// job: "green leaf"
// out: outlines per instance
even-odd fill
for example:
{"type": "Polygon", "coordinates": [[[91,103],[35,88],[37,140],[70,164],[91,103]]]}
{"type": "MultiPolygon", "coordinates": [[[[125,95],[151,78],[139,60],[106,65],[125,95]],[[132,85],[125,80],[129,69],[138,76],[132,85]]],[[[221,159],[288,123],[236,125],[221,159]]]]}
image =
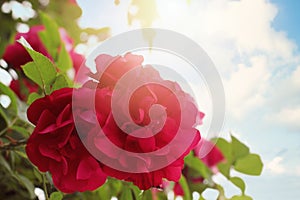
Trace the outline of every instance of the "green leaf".
{"type": "Polygon", "coordinates": [[[28,178],[24,176],[19,174],[15,174],[15,178],[26,188],[29,193],[30,197],[30,199],[33,199],[35,197],[34,188],[35,188],[33,184],[28,178]]]}
{"type": "Polygon", "coordinates": [[[46,57],[41,54],[30,49],[26,48],[33,60],[33,62],[30,62],[23,66],[22,68],[26,76],[39,85],[46,93],[48,95],[50,91],[50,87],[53,83],[56,77],[56,71],[54,66],[52,62],[46,57]]]}
{"type": "Polygon", "coordinates": [[[98,200],[101,200],[110,199],[111,195],[111,192],[109,187],[108,184],[104,184],[94,192],[101,198],[98,200]]]}
{"type": "Polygon", "coordinates": [[[249,196],[244,195],[240,196],[234,196],[231,198],[229,199],[232,200],[251,200],[253,199],[249,196]]]}
{"type": "Polygon", "coordinates": [[[217,166],[220,172],[221,173],[227,178],[229,179],[230,177],[230,173],[231,165],[228,163],[219,163],[217,166]]]}
{"type": "Polygon", "coordinates": [[[110,189],[110,192],[112,196],[119,196],[117,195],[121,192],[123,184],[121,183],[123,182],[117,179],[112,178],[108,178],[107,180],[107,184],[105,185],[108,185],[110,189]]]}
{"type": "Polygon", "coordinates": [[[52,87],[52,91],[54,91],[62,88],[69,87],[69,86],[68,82],[65,76],[61,74],[62,75],[57,76],[57,77],[52,87]]]}
{"type": "Polygon", "coordinates": [[[184,160],[186,165],[198,172],[203,178],[207,178],[212,174],[210,169],[197,157],[193,156],[193,154],[188,154],[190,155],[186,156],[184,160]]]}
{"type": "Polygon", "coordinates": [[[252,175],[260,175],[262,171],[263,165],[263,164],[259,155],[255,154],[250,154],[242,158],[237,160],[234,166],[235,170],[245,174],[252,175]]]}
{"type": "Polygon", "coordinates": [[[36,100],[44,96],[42,95],[41,95],[35,92],[32,93],[28,96],[27,103],[29,106],[31,104],[36,100]]]}
{"type": "Polygon", "coordinates": [[[202,196],[200,196],[199,200],[204,200],[206,199],[202,196]]]}
{"type": "Polygon", "coordinates": [[[61,72],[67,72],[68,69],[72,68],[73,63],[71,58],[65,47],[65,45],[62,45],[60,52],[58,56],[58,60],[57,65],[61,72]]]}
{"type": "Polygon", "coordinates": [[[132,193],[131,194],[131,189],[128,187],[124,187],[120,197],[119,200],[133,200],[132,193]]]}
{"type": "Polygon", "coordinates": [[[132,195],[134,200],[141,199],[142,195],[141,197],[142,193],[141,190],[136,186],[135,185],[131,185],[130,189],[131,188],[132,195]]]}
{"type": "Polygon", "coordinates": [[[147,190],[143,192],[142,196],[142,200],[153,200],[152,195],[152,194],[151,190],[147,190]]]}
{"type": "Polygon", "coordinates": [[[17,103],[17,98],[14,92],[8,87],[2,83],[0,81],[0,95],[2,94],[7,95],[10,99],[11,102],[7,108],[4,108],[0,103],[0,114],[6,122],[6,124],[8,124],[10,120],[17,116],[18,112],[17,103]]]}
{"type": "Polygon", "coordinates": [[[230,143],[224,139],[222,138],[216,138],[212,140],[216,142],[216,146],[219,148],[226,159],[226,160],[228,163],[232,163],[232,147],[230,143]]]}
{"type": "Polygon", "coordinates": [[[249,147],[248,147],[237,139],[236,137],[232,136],[231,135],[232,143],[232,148],[234,159],[235,160],[236,160],[249,154],[249,147]]]}
{"type": "Polygon", "coordinates": [[[19,150],[15,150],[14,152],[23,158],[28,159],[27,154],[24,152],[19,150]]]}
{"type": "Polygon", "coordinates": [[[42,12],[39,12],[42,22],[45,27],[45,30],[40,32],[39,33],[40,38],[45,46],[47,50],[50,54],[55,61],[57,57],[58,48],[60,47],[61,43],[59,28],[55,21],[49,17],[49,16],[42,12]]]}
{"type": "Polygon", "coordinates": [[[186,200],[190,200],[192,199],[189,187],[185,178],[184,175],[181,175],[181,177],[179,181],[179,183],[183,190],[184,194],[183,199],[186,200]]]}
{"type": "Polygon", "coordinates": [[[62,193],[58,192],[53,192],[52,194],[51,192],[50,199],[51,200],[62,200],[63,198],[63,197],[62,193]]]}
{"type": "Polygon", "coordinates": [[[12,173],[11,167],[10,166],[4,157],[0,154],[0,166],[3,166],[7,172],[12,173]]]}
{"type": "Polygon", "coordinates": [[[26,40],[22,37],[17,41],[21,44],[22,44],[27,51],[30,55],[34,62],[30,62],[23,66],[22,67],[23,70],[26,76],[32,80],[40,86],[46,93],[47,95],[50,91],[50,87],[53,83],[56,77],[57,72],[55,67],[53,63],[45,56],[40,53],[33,50],[26,40]]]}
{"type": "Polygon", "coordinates": [[[11,127],[10,128],[10,129],[22,134],[22,135],[27,136],[31,135],[30,134],[30,132],[25,128],[18,126],[13,126],[11,127]]]}
{"type": "Polygon", "coordinates": [[[234,185],[241,189],[241,190],[244,195],[246,185],[245,184],[243,180],[241,178],[237,177],[231,177],[230,180],[234,185]]]}

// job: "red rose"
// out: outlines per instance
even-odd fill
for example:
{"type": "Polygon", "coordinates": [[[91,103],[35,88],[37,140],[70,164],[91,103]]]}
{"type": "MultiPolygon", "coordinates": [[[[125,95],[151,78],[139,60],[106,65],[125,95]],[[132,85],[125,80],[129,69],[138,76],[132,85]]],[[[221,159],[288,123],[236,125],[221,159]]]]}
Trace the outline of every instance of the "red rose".
{"type": "Polygon", "coordinates": [[[31,27],[29,31],[26,33],[17,33],[15,37],[15,41],[14,43],[7,46],[3,55],[3,59],[8,63],[9,67],[10,67],[16,70],[21,70],[21,66],[32,60],[30,56],[25,49],[21,44],[16,41],[22,37],[24,37],[34,50],[41,53],[49,58],[51,58],[50,54],[47,51],[45,47],[40,39],[38,34],[39,32],[44,30],[44,26],[38,25],[40,26],[35,26],[31,27]]]}
{"type": "Polygon", "coordinates": [[[216,165],[224,160],[224,157],[222,153],[217,146],[210,141],[203,139],[201,139],[201,140],[195,148],[194,150],[195,156],[199,157],[208,167],[212,168],[216,166],[216,165]]]}
{"type": "MultiPolygon", "coordinates": [[[[92,75],[94,79],[99,80],[98,88],[117,90],[122,90],[117,98],[117,104],[111,104],[112,100],[112,92],[103,94],[96,92],[95,102],[97,117],[100,125],[106,137],[116,146],[128,152],[137,153],[147,153],[162,149],[170,143],[179,131],[183,132],[189,142],[189,146],[182,151],[175,159],[167,165],[157,170],[143,173],[132,173],[119,170],[104,163],[103,170],[108,175],[122,180],[131,181],[141,189],[147,189],[161,185],[163,178],[173,181],[179,181],[184,163],[183,159],[196,145],[200,139],[200,133],[195,127],[201,120],[203,114],[199,112],[192,99],[189,95],[183,92],[179,85],[173,82],[164,80],[160,77],[158,72],[152,66],[141,67],[144,57],[131,54],[127,54],[123,57],[113,57],[105,55],[101,55],[96,58],[96,63],[97,73],[92,75]],[[166,112],[165,123],[161,130],[154,136],[143,138],[133,136],[124,132],[121,127],[132,133],[139,132],[134,126],[131,121],[135,124],[143,127],[150,124],[149,109],[156,104],[163,106],[166,112]],[[134,68],[134,77],[130,78],[128,84],[120,88],[115,88],[118,81],[128,72],[134,68]],[[129,87],[139,81],[156,82],[139,87],[131,96],[129,87]],[[113,117],[111,105],[116,107],[119,112],[113,117]],[[125,111],[129,107],[130,119],[126,116],[125,111]],[[117,124],[115,117],[121,120],[121,124],[117,124]],[[129,106],[124,101],[129,98],[129,106]]],[[[105,151],[105,153],[121,166],[126,166],[139,169],[139,165],[148,168],[152,164],[138,157],[129,157],[125,154],[119,154],[114,151],[106,148],[107,143],[102,135],[99,135],[98,131],[94,130],[89,132],[88,144],[93,145],[101,151],[105,151]]],[[[156,156],[165,161],[173,158],[173,152],[166,151],[156,156]]],[[[158,125],[148,128],[148,133],[142,131],[142,134],[146,134],[153,135],[158,125]]],[[[179,150],[181,144],[177,143],[179,150]]],[[[157,123],[162,122],[158,120],[157,123]]]]}
{"type": "Polygon", "coordinates": [[[103,184],[106,180],[106,176],[102,171],[100,164],[93,158],[83,145],[78,136],[74,125],[74,121],[72,113],[72,93],[73,89],[69,88],[65,88],[55,91],[51,94],[35,101],[31,105],[28,109],[27,114],[29,121],[36,125],[34,131],[28,141],[26,148],[26,152],[31,162],[39,168],[39,170],[43,172],[50,171],[52,175],[55,186],[60,190],[64,192],[69,193],[78,191],[82,192],[88,190],[94,190],[103,184]]]}
{"type": "Polygon", "coordinates": [[[97,73],[92,75],[91,76],[91,77],[97,79],[95,80],[99,80],[99,87],[114,87],[117,81],[126,73],[133,68],[141,66],[143,61],[144,60],[142,56],[134,55],[130,53],[128,53],[123,57],[119,56],[115,57],[109,56],[111,55],[102,54],[97,57],[95,61],[96,63],[97,73]]]}
{"type": "MultiPolygon", "coordinates": [[[[27,95],[32,91],[38,91],[38,86],[30,80],[26,78],[21,69],[21,66],[33,60],[22,45],[16,41],[22,37],[24,37],[34,50],[41,53],[51,59],[51,55],[47,52],[46,48],[42,42],[39,37],[39,32],[45,30],[44,26],[38,25],[40,26],[34,26],[30,28],[29,32],[25,33],[17,33],[15,37],[15,42],[7,46],[3,55],[3,59],[7,62],[9,67],[14,69],[17,72],[19,80],[16,80],[16,82],[12,82],[10,86],[12,90],[16,93],[21,100],[26,100],[27,95]],[[22,81],[21,79],[27,79],[26,81],[22,81]]],[[[64,29],[60,28],[59,30],[62,42],[65,44],[66,49],[69,53],[73,62],[73,66],[76,73],[85,58],[81,55],[74,52],[73,44],[73,40],[69,37],[64,29]]]]}
{"type": "Polygon", "coordinates": [[[36,84],[28,79],[24,78],[22,79],[16,80],[12,80],[10,84],[10,87],[16,94],[20,99],[25,100],[29,94],[33,92],[37,92],[38,90],[38,88],[36,84]],[[25,90],[24,88],[25,86],[25,90]],[[26,91],[27,90],[29,91],[26,91]]]}

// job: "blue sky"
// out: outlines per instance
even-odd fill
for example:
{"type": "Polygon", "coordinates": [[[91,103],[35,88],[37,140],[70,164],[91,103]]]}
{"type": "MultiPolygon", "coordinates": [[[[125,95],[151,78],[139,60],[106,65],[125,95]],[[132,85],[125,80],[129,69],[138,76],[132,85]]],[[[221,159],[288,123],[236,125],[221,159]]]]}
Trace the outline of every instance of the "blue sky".
{"type": "Polygon", "coordinates": [[[290,0],[274,0],[270,1],[273,2],[278,6],[279,10],[279,12],[275,19],[274,23],[273,24],[276,30],[286,30],[289,38],[293,40],[298,44],[300,44],[300,32],[299,27],[300,15],[299,11],[300,5],[300,1],[290,0]]]}
{"type": "MultiPolygon", "coordinates": [[[[165,0],[160,0],[158,4],[159,18],[152,26],[169,29],[185,34],[203,47],[214,62],[222,76],[227,96],[227,117],[222,134],[226,137],[230,131],[250,146],[252,151],[261,155],[265,164],[262,176],[258,177],[245,177],[247,184],[247,192],[256,200],[267,200],[298,199],[300,195],[300,103],[300,50],[300,30],[299,26],[300,16],[300,1],[292,0],[242,0],[238,1],[216,0],[209,1],[191,0],[191,4],[187,5],[185,0],[173,0],[172,2],[165,0]]],[[[94,0],[89,2],[78,0],[83,9],[83,16],[80,22],[81,26],[90,26],[94,27],[111,26],[113,35],[138,27],[138,23],[131,27],[127,25],[126,15],[129,4],[128,0],[121,1],[120,5],[116,7],[110,2],[105,3],[94,0]]],[[[226,186],[229,196],[236,191],[233,186],[220,179],[226,186]]]]}

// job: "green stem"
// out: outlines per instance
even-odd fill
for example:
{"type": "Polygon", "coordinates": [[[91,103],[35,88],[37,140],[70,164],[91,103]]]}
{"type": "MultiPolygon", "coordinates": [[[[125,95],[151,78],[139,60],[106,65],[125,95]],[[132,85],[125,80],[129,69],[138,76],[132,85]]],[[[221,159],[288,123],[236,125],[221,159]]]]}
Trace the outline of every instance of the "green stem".
{"type": "Polygon", "coordinates": [[[14,125],[15,122],[17,121],[18,117],[15,117],[12,121],[11,123],[7,123],[7,127],[0,131],[0,136],[1,136],[14,125]]]}
{"type": "Polygon", "coordinates": [[[43,183],[43,187],[46,199],[46,200],[50,200],[48,194],[47,186],[46,183],[46,179],[45,174],[42,174],[43,183]]]}
{"type": "Polygon", "coordinates": [[[221,185],[215,184],[214,188],[218,190],[219,192],[219,196],[218,194],[217,200],[226,200],[225,193],[224,189],[221,185]]]}
{"type": "Polygon", "coordinates": [[[179,183],[182,188],[184,192],[184,200],[190,200],[192,199],[191,194],[189,188],[189,187],[185,178],[184,175],[181,175],[181,177],[179,181],[179,183]]]}

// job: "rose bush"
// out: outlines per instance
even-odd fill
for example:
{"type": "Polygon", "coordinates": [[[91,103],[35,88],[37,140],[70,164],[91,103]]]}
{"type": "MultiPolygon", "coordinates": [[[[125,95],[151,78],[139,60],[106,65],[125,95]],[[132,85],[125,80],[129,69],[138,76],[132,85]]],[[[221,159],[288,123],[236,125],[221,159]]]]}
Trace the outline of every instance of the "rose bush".
{"type": "Polygon", "coordinates": [[[102,171],[100,164],[92,157],[83,145],[80,140],[75,129],[71,106],[72,104],[72,88],[66,88],[55,91],[49,95],[35,101],[28,109],[27,113],[29,121],[36,125],[34,130],[27,143],[26,152],[31,162],[37,166],[41,172],[50,171],[52,175],[54,184],[59,190],[68,193],[79,191],[93,190],[101,186],[106,181],[106,176],[102,171]]]}

